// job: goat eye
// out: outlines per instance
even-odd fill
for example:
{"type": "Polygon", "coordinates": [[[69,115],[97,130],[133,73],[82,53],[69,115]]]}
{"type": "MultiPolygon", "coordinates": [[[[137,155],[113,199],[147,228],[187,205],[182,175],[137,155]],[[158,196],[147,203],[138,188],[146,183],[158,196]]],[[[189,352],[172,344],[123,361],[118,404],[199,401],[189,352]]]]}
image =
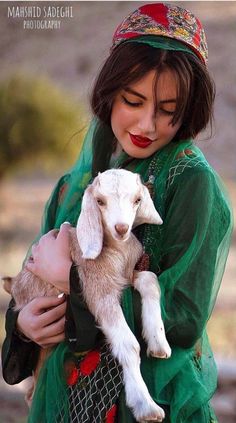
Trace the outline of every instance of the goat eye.
{"type": "Polygon", "coordinates": [[[102,199],[98,198],[97,199],[97,204],[101,206],[104,206],[105,204],[105,203],[102,199]]]}
{"type": "Polygon", "coordinates": [[[134,203],[136,205],[137,205],[141,202],[141,198],[137,198],[134,203]]]}

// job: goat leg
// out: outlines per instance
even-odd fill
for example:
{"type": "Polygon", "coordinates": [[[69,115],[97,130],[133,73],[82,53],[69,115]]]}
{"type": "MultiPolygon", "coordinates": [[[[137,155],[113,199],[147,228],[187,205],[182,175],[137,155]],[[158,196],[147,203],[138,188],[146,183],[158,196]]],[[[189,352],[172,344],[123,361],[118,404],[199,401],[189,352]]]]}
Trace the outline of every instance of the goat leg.
{"type": "Polygon", "coordinates": [[[148,271],[134,271],[134,276],[133,280],[134,288],[140,293],[142,302],[142,325],[143,329],[142,333],[147,345],[147,354],[154,357],[165,358],[169,358],[171,354],[171,349],[166,339],[163,321],[162,322],[160,303],[160,289],[156,275],[152,272],[148,271]]]}
{"type": "Polygon", "coordinates": [[[136,419],[139,422],[153,421],[160,422],[164,419],[164,411],[154,402],[149,393],[140,371],[140,347],[134,335],[128,326],[123,314],[119,301],[112,295],[107,295],[104,297],[96,300],[96,318],[111,347],[112,352],[114,356],[122,366],[127,405],[131,408],[136,419]]]}

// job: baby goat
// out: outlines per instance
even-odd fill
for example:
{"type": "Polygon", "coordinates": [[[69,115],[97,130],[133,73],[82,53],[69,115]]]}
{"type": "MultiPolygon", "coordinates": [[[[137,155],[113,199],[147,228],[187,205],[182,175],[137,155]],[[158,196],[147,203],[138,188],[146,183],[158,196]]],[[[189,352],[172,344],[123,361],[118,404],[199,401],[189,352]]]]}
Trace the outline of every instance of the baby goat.
{"type": "MultiPolygon", "coordinates": [[[[134,271],[135,266],[143,253],[141,244],[131,231],[134,227],[144,223],[161,225],[162,221],[154,206],[147,188],[141,182],[140,176],[129,171],[111,169],[99,174],[87,188],[83,196],[81,212],[76,228],[70,228],[71,248],[71,254],[73,261],[77,266],[85,301],[90,311],[94,316],[97,323],[105,335],[114,356],[122,366],[127,405],[131,408],[137,421],[162,421],[164,417],[164,412],[152,399],[140,373],[140,347],[134,335],[128,326],[124,317],[120,303],[122,291],[126,286],[131,284],[139,291],[142,301],[142,314],[143,336],[147,344],[147,353],[154,357],[169,358],[171,351],[166,339],[160,309],[160,291],[156,275],[149,271],[134,271]]],[[[20,309],[34,297],[59,293],[55,288],[37,278],[24,268],[13,281],[11,291],[16,303],[16,308],[20,309]]]]}

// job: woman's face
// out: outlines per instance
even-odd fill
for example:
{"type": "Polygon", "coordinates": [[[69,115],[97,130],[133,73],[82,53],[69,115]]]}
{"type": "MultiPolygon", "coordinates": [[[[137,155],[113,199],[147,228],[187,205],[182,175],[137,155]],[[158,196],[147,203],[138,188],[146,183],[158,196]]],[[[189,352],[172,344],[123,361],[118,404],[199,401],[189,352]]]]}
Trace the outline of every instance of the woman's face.
{"type": "Polygon", "coordinates": [[[170,142],[177,132],[181,125],[180,121],[174,125],[170,124],[176,108],[176,102],[177,90],[175,78],[172,72],[167,70],[160,74],[157,84],[156,89],[157,110],[155,112],[155,98],[153,90],[156,73],[157,72],[153,70],[149,72],[139,81],[129,85],[126,89],[122,89],[117,95],[113,103],[111,117],[111,123],[112,129],[116,138],[125,152],[130,156],[136,158],[147,158],[170,142]]]}

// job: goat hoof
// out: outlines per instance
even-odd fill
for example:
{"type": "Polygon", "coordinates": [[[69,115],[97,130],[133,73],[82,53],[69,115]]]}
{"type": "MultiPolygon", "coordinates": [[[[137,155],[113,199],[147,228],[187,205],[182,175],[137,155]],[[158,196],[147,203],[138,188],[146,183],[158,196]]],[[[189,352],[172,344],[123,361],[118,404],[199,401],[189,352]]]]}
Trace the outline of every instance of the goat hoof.
{"type": "Polygon", "coordinates": [[[162,422],[165,417],[165,414],[163,409],[157,405],[154,401],[150,401],[149,404],[144,407],[143,412],[139,414],[139,416],[138,417],[136,413],[134,413],[136,418],[139,423],[156,422],[162,422]]]}
{"type": "Polygon", "coordinates": [[[145,416],[140,420],[137,421],[140,423],[157,422],[162,422],[165,416],[164,412],[162,413],[157,415],[156,413],[154,416],[154,414],[146,416],[145,416]]]}
{"type": "Polygon", "coordinates": [[[171,355],[171,349],[167,341],[165,339],[165,341],[160,343],[156,343],[156,345],[148,346],[147,351],[147,355],[150,356],[157,358],[161,358],[166,359],[170,357],[171,355]]]}

